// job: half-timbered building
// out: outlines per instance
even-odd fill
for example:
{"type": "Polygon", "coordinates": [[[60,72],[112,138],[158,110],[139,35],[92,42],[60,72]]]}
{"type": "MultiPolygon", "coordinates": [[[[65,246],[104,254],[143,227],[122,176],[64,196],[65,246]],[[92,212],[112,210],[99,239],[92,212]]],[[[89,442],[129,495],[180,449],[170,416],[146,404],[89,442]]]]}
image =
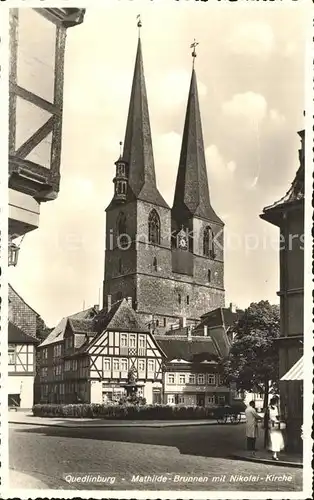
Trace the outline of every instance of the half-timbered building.
{"type": "MultiPolygon", "coordinates": [[[[9,116],[9,237],[13,246],[13,240],[37,228],[39,224],[40,203],[55,199],[58,195],[60,179],[60,171],[64,68],[66,33],[68,28],[79,24],[83,21],[84,9],[66,9],[44,8],[34,9],[25,7],[18,9],[10,9],[9,116]]],[[[12,257],[12,265],[17,264],[12,257]]]]}
{"type": "Polygon", "coordinates": [[[114,303],[109,311],[103,310],[91,317],[80,318],[73,316],[65,320],[60,328],[63,332],[61,336],[47,338],[40,346],[42,352],[41,373],[42,401],[70,403],[85,402],[98,403],[112,401],[118,401],[125,393],[124,386],[127,382],[129,369],[135,368],[137,376],[138,393],[144,397],[148,403],[161,402],[162,398],[162,362],[164,354],[152,335],[126,299],[114,303]],[[48,356],[48,349],[50,349],[50,360],[48,356]]]}
{"type": "Polygon", "coordinates": [[[8,404],[10,408],[31,408],[33,404],[33,391],[35,372],[35,359],[36,347],[38,340],[33,336],[28,334],[15,324],[9,321],[8,326],[8,404]]]}

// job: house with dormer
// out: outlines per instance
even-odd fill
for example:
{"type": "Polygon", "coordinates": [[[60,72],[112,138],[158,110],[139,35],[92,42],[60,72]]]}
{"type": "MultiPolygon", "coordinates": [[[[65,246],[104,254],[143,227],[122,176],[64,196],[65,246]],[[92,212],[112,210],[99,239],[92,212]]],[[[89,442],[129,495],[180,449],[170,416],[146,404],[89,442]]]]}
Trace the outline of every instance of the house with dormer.
{"type": "Polygon", "coordinates": [[[81,402],[92,403],[112,402],[117,401],[125,394],[124,386],[127,381],[129,370],[135,369],[137,375],[138,393],[146,399],[147,403],[162,402],[162,361],[165,356],[147,327],[133,309],[127,299],[123,299],[113,304],[109,311],[105,309],[95,314],[93,312],[87,317],[72,316],[62,321],[59,329],[61,333],[47,338],[39,347],[42,353],[41,376],[40,380],[42,391],[42,402],[77,403],[81,402]]]}

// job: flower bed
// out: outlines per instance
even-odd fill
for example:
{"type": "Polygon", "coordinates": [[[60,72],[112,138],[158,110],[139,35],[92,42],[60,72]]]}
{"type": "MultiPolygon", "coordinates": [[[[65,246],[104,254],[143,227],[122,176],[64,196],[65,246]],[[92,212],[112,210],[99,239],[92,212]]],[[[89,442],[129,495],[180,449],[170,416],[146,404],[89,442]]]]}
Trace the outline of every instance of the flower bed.
{"type": "Polygon", "coordinates": [[[32,410],[34,416],[45,417],[78,418],[93,418],[116,419],[145,420],[177,420],[210,419],[215,419],[226,413],[232,413],[244,411],[244,406],[238,404],[226,407],[175,406],[165,405],[136,405],[124,404],[120,405],[96,404],[38,404],[33,406],[32,410]]]}

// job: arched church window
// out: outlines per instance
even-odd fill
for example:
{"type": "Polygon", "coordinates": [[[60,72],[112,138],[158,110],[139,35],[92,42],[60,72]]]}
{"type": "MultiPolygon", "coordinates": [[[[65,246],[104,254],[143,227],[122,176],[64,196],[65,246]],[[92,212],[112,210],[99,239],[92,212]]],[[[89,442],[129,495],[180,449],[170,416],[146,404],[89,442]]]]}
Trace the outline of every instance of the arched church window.
{"type": "Polygon", "coordinates": [[[215,257],[214,238],[214,234],[210,226],[207,226],[204,231],[203,238],[203,252],[204,256],[213,258],[215,257]]]}
{"type": "Polygon", "coordinates": [[[209,268],[208,273],[208,282],[211,282],[211,271],[209,268]]]}
{"type": "Polygon", "coordinates": [[[181,294],[178,294],[178,303],[181,304],[181,294]]]}
{"type": "Polygon", "coordinates": [[[187,295],[186,300],[187,305],[189,305],[190,301],[189,295],[187,295]]]}
{"type": "Polygon", "coordinates": [[[122,234],[126,234],[127,230],[126,219],[125,213],[121,212],[120,213],[117,220],[117,231],[119,236],[122,234]]]}
{"type": "Polygon", "coordinates": [[[153,262],[153,267],[154,271],[157,271],[157,259],[158,258],[154,257],[153,262]]]}
{"type": "Polygon", "coordinates": [[[156,210],[154,208],[150,213],[148,219],[148,228],[149,242],[155,244],[160,244],[160,219],[158,214],[156,210]]]}

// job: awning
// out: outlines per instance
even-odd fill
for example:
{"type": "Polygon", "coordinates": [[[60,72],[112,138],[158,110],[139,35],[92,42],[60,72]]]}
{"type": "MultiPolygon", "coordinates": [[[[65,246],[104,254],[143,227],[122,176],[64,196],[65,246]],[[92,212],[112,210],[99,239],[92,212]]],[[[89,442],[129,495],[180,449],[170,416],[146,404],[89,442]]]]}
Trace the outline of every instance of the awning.
{"type": "Polygon", "coordinates": [[[292,367],[280,380],[282,381],[303,380],[304,378],[304,370],[303,355],[292,367]]]}

